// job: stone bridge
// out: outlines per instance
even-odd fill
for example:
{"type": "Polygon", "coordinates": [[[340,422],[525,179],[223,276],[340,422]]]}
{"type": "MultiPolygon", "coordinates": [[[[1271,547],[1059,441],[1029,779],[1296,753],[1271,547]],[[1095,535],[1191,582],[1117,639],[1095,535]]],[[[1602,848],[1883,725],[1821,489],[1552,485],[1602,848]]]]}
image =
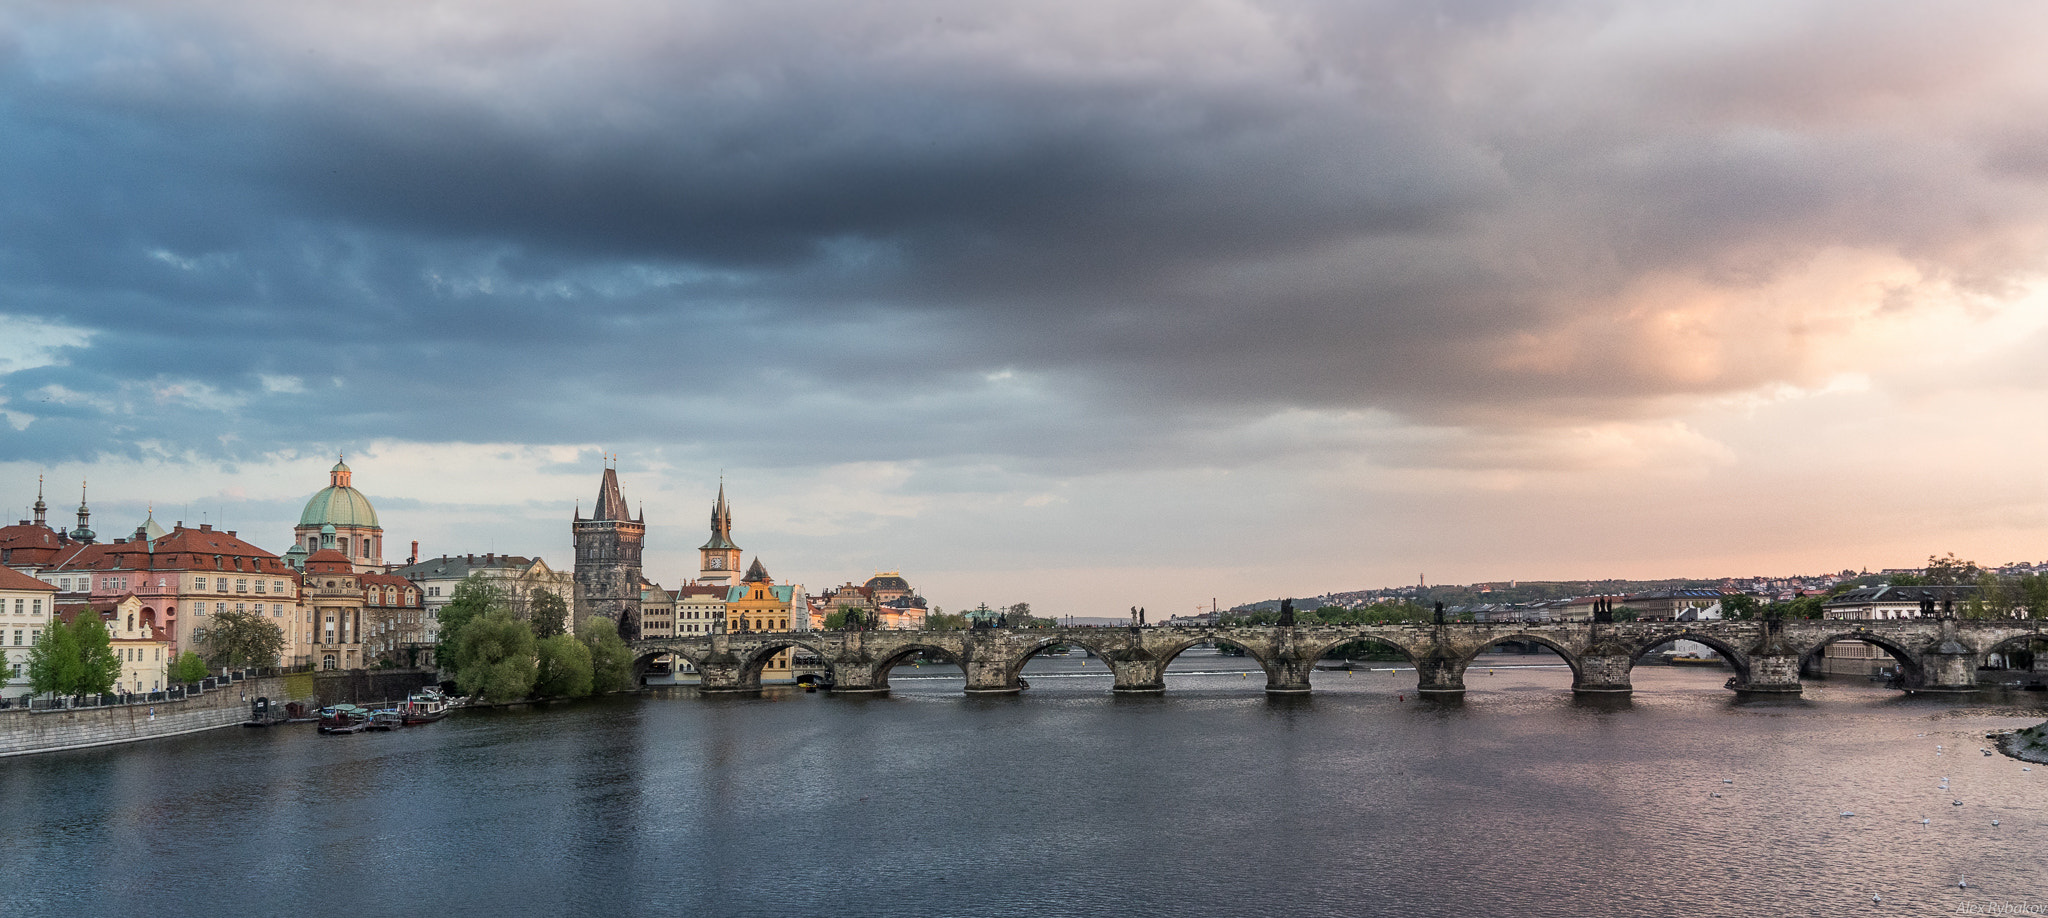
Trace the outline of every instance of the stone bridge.
{"type": "MultiPolygon", "coordinates": [[[[1910,619],[1886,621],[1820,620],[1671,622],[1321,625],[1278,627],[1192,627],[1021,629],[978,629],[961,631],[745,632],[631,642],[636,677],[663,654],[689,661],[701,674],[702,692],[758,691],[763,667],[775,653],[791,647],[807,651],[823,662],[835,692],[885,692],[891,669],[918,653],[953,662],[965,672],[967,693],[1016,693],[1024,665],[1033,655],[1061,645],[1083,647],[1110,666],[1116,692],[1161,692],[1168,663],[1187,649],[1208,643],[1240,648],[1265,669],[1267,693],[1307,693],[1315,662],[1339,646],[1361,641],[1400,654],[1416,668],[1419,692],[1450,696],[1464,692],[1464,672],[1478,654],[1502,642],[1536,643],[1555,651],[1571,667],[1575,692],[1629,693],[1631,669],[1653,649],[1682,638],[1714,648],[1735,670],[1726,687],[1744,693],[1799,693],[1802,663],[1838,641],[1860,641],[1879,647],[1897,661],[1901,688],[1921,692],[1974,691],[1976,670],[1989,654],[2021,649],[2048,638],[2041,621],[1910,619]]],[[[2048,670],[2048,651],[2036,656],[2036,671],[2048,670]]]]}

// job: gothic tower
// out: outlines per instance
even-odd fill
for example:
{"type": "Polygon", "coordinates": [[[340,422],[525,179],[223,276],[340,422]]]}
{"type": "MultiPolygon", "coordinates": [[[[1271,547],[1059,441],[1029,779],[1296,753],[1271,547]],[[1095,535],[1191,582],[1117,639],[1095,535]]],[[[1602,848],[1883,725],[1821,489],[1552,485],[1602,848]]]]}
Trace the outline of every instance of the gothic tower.
{"type": "Polygon", "coordinates": [[[638,638],[642,561],[645,530],[644,520],[628,518],[614,466],[606,466],[592,519],[585,520],[578,509],[571,525],[575,546],[573,621],[578,629],[591,615],[613,619],[622,637],[630,640],[638,638]]]}
{"type": "Polygon", "coordinates": [[[700,571],[698,579],[700,583],[730,586],[738,575],[742,551],[731,539],[732,518],[725,497],[721,480],[717,500],[711,512],[711,539],[700,548],[700,571]]]}

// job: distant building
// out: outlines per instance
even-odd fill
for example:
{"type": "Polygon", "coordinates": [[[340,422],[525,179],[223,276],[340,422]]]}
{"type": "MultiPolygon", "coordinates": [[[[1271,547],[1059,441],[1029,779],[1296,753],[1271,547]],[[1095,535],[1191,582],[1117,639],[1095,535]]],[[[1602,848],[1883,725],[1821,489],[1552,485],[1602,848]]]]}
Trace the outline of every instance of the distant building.
{"type": "Polygon", "coordinates": [[[614,620],[622,637],[630,641],[639,637],[639,607],[645,527],[644,518],[629,518],[614,466],[606,466],[592,518],[585,520],[578,510],[571,526],[575,546],[574,593],[571,604],[573,628],[580,630],[583,622],[594,615],[614,620]]]}
{"type": "Polygon", "coordinates": [[[299,598],[300,573],[285,564],[282,558],[241,539],[235,531],[214,529],[209,523],[192,529],[179,522],[165,535],[149,539],[149,525],[146,521],[131,538],[77,545],[38,574],[41,580],[58,586],[61,602],[72,603],[116,599],[131,592],[142,600],[141,621],[162,630],[173,655],[202,648],[209,616],[232,610],[268,616],[286,635],[286,663],[304,662],[313,642],[313,619],[302,616],[299,598]]]}
{"type": "MultiPolygon", "coordinates": [[[[565,608],[570,607],[575,591],[574,579],[571,573],[553,570],[542,558],[492,553],[449,555],[418,560],[390,572],[417,585],[428,613],[430,631],[438,632],[438,612],[452,600],[457,585],[473,574],[497,589],[512,612],[521,619],[530,619],[533,600],[541,592],[551,593],[562,600],[565,608]]],[[[573,634],[572,620],[564,626],[573,634]]]]}
{"type": "Polygon", "coordinates": [[[1957,610],[1963,607],[1977,592],[1975,585],[1943,586],[1896,586],[1883,584],[1846,591],[1822,603],[1823,617],[1831,619],[1872,620],[1912,619],[1922,617],[1923,601],[1929,601],[1938,613],[1946,603],[1957,610]]]}
{"type": "Polygon", "coordinates": [[[732,514],[726,501],[722,479],[711,513],[710,538],[700,549],[700,568],[697,578],[698,583],[731,587],[740,573],[741,549],[731,540],[732,514]]]}
{"type": "Polygon", "coordinates": [[[383,559],[383,533],[375,511],[367,497],[352,486],[352,470],[340,459],[330,470],[330,485],[314,494],[308,501],[294,530],[294,544],[282,557],[293,568],[302,568],[306,557],[324,548],[330,548],[348,559],[357,572],[388,571],[383,559]],[[333,527],[332,542],[325,541],[327,527],[333,527]]]}
{"type": "Polygon", "coordinates": [[[1678,621],[1693,620],[1709,616],[1718,618],[1722,594],[1718,589],[1686,589],[1643,592],[1630,595],[1621,600],[1618,605],[1633,609],[1640,617],[1678,621]]]}
{"type": "Polygon", "coordinates": [[[0,567],[0,695],[17,696],[28,692],[27,663],[29,649],[51,623],[56,604],[57,590],[53,585],[8,568],[0,567]]]}
{"type": "Polygon", "coordinates": [[[303,601],[314,626],[312,653],[317,669],[328,670],[364,668],[369,662],[365,652],[365,590],[351,559],[334,548],[320,548],[305,557],[303,601]]]}
{"type": "MultiPolygon", "coordinates": [[[[739,584],[730,587],[726,599],[726,629],[729,633],[771,631],[809,631],[808,608],[803,605],[804,591],[799,584],[777,585],[757,557],[739,584]]],[[[792,679],[792,649],[785,649],[776,653],[763,669],[762,678],[772,681],[792,679]]]]}
{"type": "Polygon", "coordinates": [[[408,667],[432,666],[435,662],[434,651],[438,633],[433,617],[424,606],[423,592],[415,583],[400,575],[371,572],[360,574],[358,580],[364,594],[364,654],[366,665],[379,662],[389,665],[408,667]]]}
{"type": "Polygon", "coordinates": [[[65,606],[58,610],[56,620],[72,625],[82,615],[96,615],[108,630],[111,649],[122,666],[112,690],[116,693],[143,693],[163,690],[168,687],[169,642],[161,630],[141,620],[142,600],[131,593],[122,597],[65,606]]]}

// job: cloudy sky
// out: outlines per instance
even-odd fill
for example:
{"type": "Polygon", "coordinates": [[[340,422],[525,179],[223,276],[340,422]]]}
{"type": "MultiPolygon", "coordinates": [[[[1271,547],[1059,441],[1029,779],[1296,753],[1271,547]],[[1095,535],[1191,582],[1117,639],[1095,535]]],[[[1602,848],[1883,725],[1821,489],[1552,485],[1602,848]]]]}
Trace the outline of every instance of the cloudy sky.
{"type": "Polygon", "coordinates": [[[418,538],[425,552],[535,552],[566,566],[570,512],[591,505],[605,452],[650,520],[650,576],[672,585],[690,573],[721,472],[737,510],[736,540],[780,578],[818,587],[897,568],[942,606],[1018,602],[1077,616],[1429,581],[1777,574],[1905,565],[1946,550],[1987,562],[2048,559],[2048,66],[2048,8],[2036,4],[1345,2],[600,2],[66,3],[0,7],[0,499],[22,516],[41,473],[64,511],[89,478],[97,529],[125,531],[154,503],[159,520],[217,521],[276,549],[342,449],[396,546],[418,538]]]}

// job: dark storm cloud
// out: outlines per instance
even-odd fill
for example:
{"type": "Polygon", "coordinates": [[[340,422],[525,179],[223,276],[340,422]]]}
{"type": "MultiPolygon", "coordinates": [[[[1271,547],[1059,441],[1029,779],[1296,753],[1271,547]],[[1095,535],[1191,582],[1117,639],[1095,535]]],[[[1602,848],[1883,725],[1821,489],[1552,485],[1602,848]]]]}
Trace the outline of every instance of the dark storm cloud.
{"type": "Polygon", "coordinates": [[[799,431],[845,431],[845,459],[944,454],[1171,453],[1170,440],[1293,407],[1395,413],[1420,422],[1561,423],[1656,413],[1678,399],[1804,379],[1818,370],[1807,308],[1763,293],[1831,248],[1889,254],[1936,278],[1993,290],[2039,272],[2044,184],[2024,126],[2048,113],[2031,61],[2043,24],[2024,8],[1920,11],[1841,4],[1730,6],[1709,13],[1600,4],[1340,4],[958,7],[949,4],[704,6],[617,3],[568,8],[488,5],[26,7],[13,12],[0,55],[0,166],[28,180],[0,204],[0,312],[55,319],[92,335],[61,362],[0,377],[8,408],[38,417],[7,449],[85,455],[143,447],[234,453],[252,443],[360,438],[692,442],[737,436],[757,451],[799,431]],[[706,422],[738,411],[768,427],[717,433],[706,422]]]}

